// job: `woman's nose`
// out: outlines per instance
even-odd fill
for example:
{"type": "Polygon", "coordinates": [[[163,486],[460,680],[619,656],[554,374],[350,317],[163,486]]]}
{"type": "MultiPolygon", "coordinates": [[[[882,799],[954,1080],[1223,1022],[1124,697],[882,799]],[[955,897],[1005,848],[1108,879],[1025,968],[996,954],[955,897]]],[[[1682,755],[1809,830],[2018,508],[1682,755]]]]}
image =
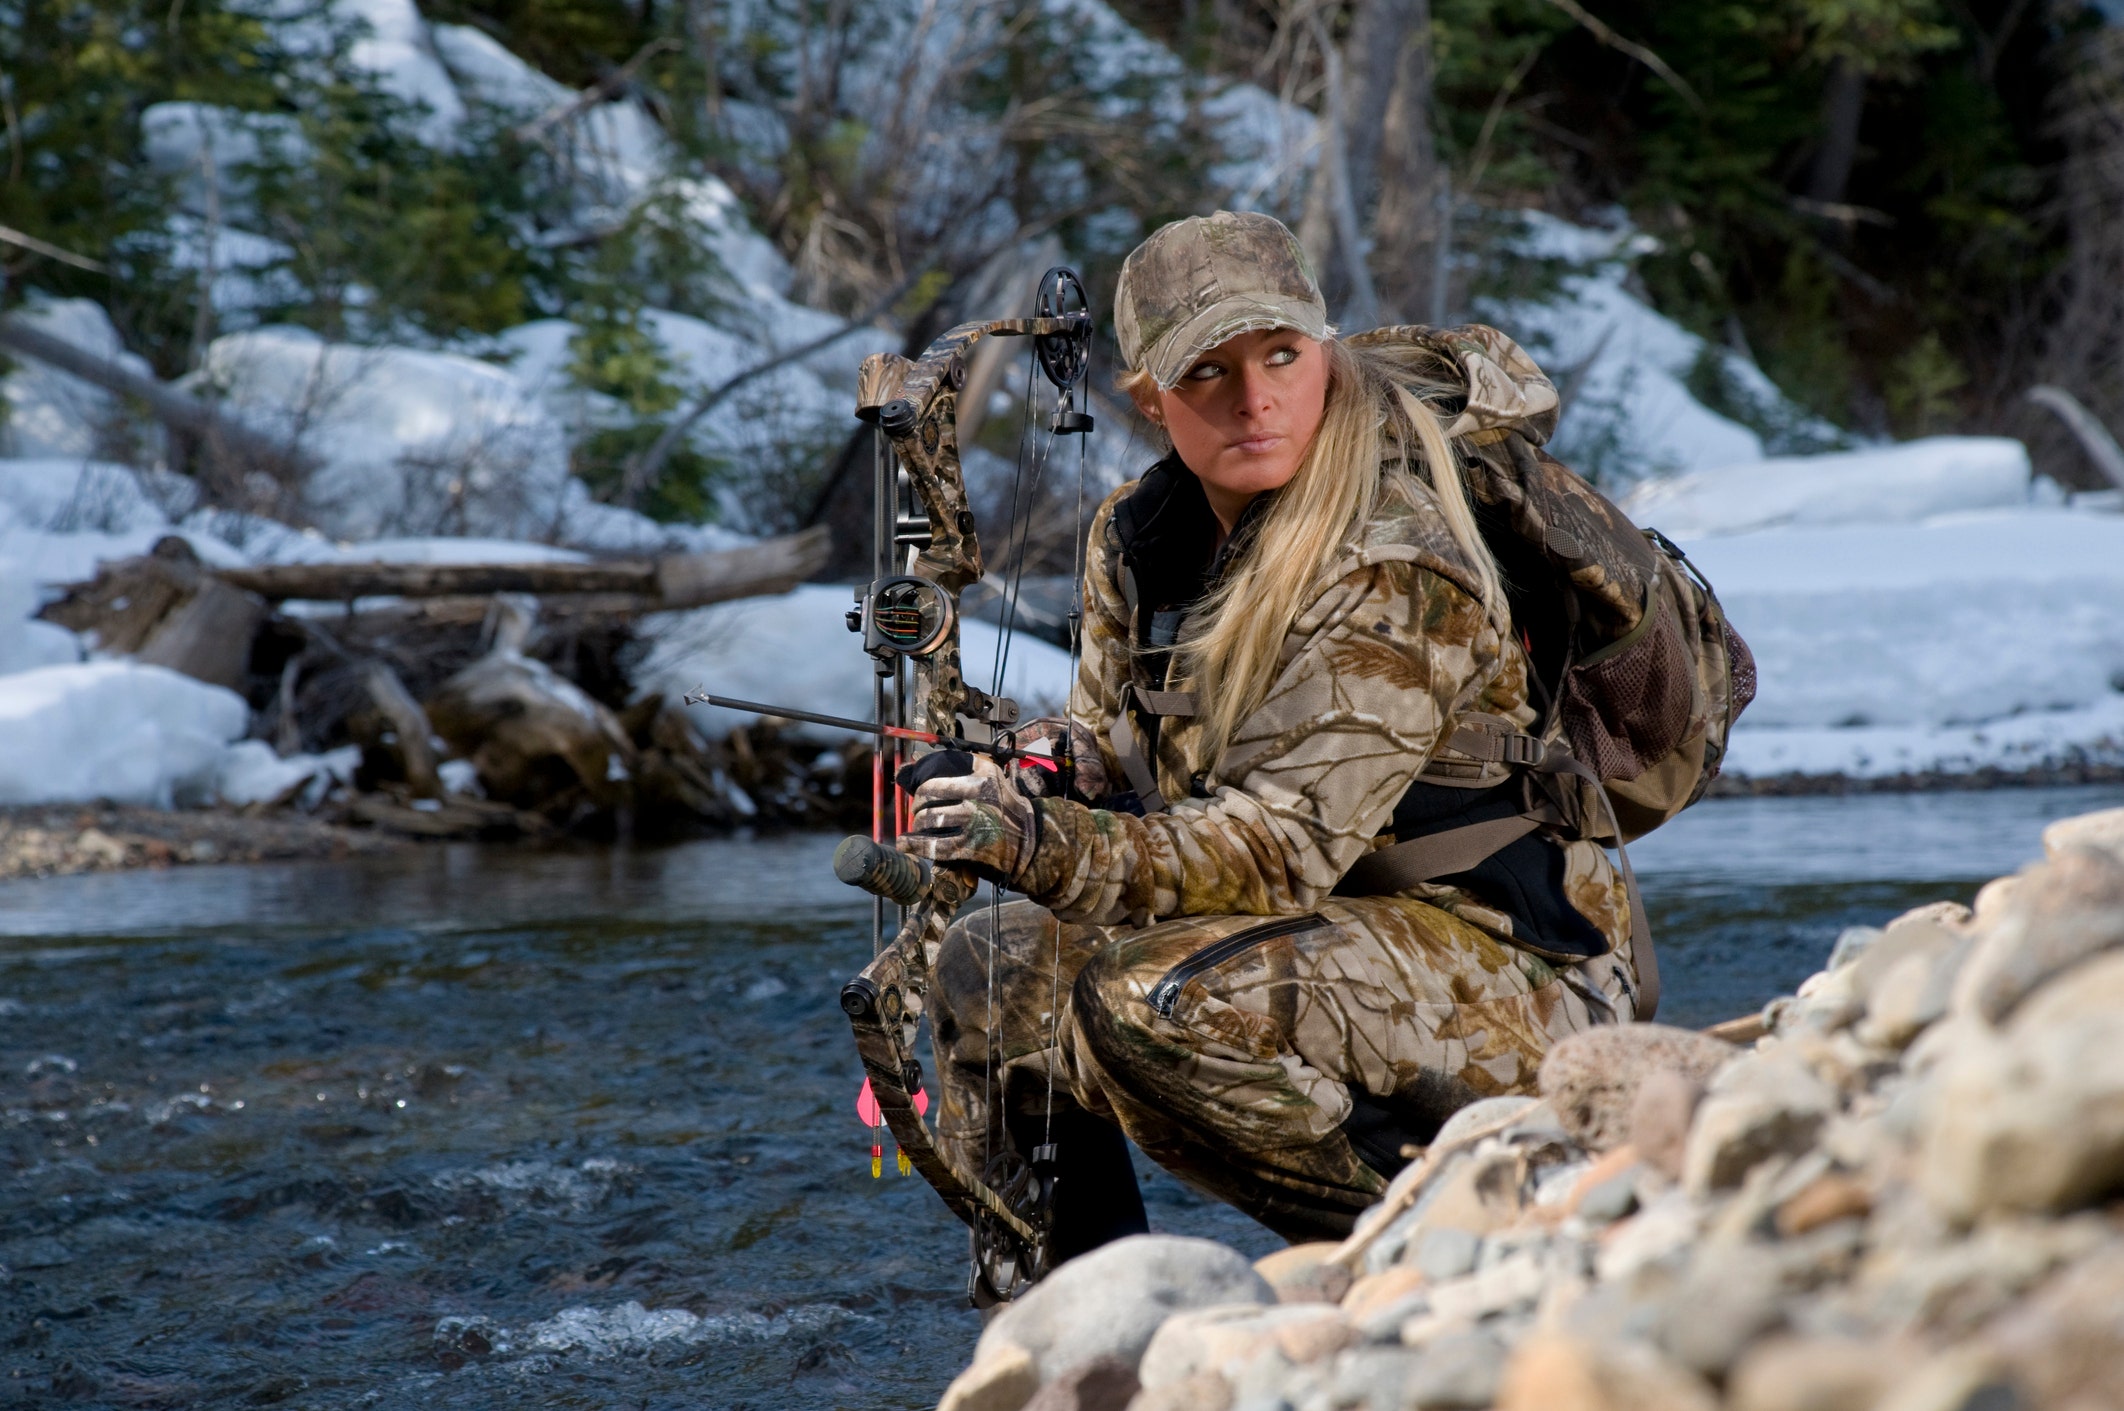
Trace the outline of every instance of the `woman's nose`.
{"type": "Polygon", "coordinates": [[[1273,396],[1263,369],[1242,366],[1237,377],[1237,394],[1234,410],[1235,414],[1244,417],[1257,417],[1266,414],[1273,406],[1273,396]]]}

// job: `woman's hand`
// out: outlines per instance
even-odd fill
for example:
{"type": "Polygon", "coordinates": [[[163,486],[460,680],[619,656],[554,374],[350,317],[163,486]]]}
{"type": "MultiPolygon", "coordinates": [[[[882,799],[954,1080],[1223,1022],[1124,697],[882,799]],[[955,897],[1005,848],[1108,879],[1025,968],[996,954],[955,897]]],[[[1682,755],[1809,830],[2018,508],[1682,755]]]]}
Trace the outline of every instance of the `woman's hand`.
{"type": "Polygon", "coordinates": [[[1016,749],[1058,760],[1062,754],[1061,742],[1066,731],[1069,738],[1074,778],[1065,782],[1058,771],[1014,760],[1009,769],[1011,780],[1031,799],[1069,797],[1094,806],[1113,792],[1096,739],[1090,730],[1080,723],[1053,717],[1043,717],[1024,724],[1012,732],[1016,749]]]}
{"type": "Polygon", "coordinates": [[[913,831],[897,839],[898,850],[937,864],[966,866],[984,879],[1011,887],[1030,867],[1039,843],[1040,823],[1036,804],[1013,780],[1010,773],[988,756],[946,750],[933,752],[900,771],[901,786],[913,788],[913,831]]]}

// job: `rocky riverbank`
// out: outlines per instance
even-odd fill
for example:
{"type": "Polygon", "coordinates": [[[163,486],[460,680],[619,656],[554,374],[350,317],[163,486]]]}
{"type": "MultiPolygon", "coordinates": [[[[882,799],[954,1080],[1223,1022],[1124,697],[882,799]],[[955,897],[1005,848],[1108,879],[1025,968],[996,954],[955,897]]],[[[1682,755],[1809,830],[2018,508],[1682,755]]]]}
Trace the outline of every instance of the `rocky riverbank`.
{"type": "Polygon", "coordinates": [[[1358,1411],[1494,1407],[1502,1411],[2084,1411],[2124,1405],[2124,925],[2124,809],[2059,822],[2044,833],[2046,859],[1984,888],[1972,909],[1942,902],[1842,936],[1825,969],[1764,1010],[1764,1035],[1747,1046],[1649,1024],[1592,1031],[1558,1045],[1540,1070],[1540,1097],[1492,1098],[1459,1112],[1343,1243],[1290,1247],[1254,1263],[1212,1241],[1142,1235],[1076,1259],[991,1322],[939,1411],[1358,1411]]]}

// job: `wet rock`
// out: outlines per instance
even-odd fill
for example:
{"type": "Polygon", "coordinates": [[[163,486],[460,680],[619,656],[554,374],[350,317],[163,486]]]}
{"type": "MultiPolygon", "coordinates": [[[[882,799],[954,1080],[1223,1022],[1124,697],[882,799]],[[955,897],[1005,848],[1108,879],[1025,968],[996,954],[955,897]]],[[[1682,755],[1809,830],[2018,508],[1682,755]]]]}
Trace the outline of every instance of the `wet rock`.
{"type": "Polygon", "coordinates": [[[1699,1249],[1681,1281],[1664,1300],[1656,1340],[1676,1363],[1709,1377],[1722,1378],[1751,1343],[1782,1325],[1781,1264],[1776,1254],[1754,1246],[1724,1246],[1708,1239],[1699,1249]]]}
{"type": "Polygon", "coordinates": [[[1861,1309],[1871,1325],[1894,1329],[1922,1329],[1936,1336],[1960,1337],[1972,1333],[2058,1269],[2088,1255],[2108,1242],[2110,1233],[2101,1218],[2091,1215],[2060,1221],[1994,1216],[1960,1239],[1949,1233],[1930,1242],[1904,1238],[1871,1250],[1854,1281],[1851,1304],[1861,1309]]]}
{"type": "MultiPolygon", "coordinates": [[[[1540,1246],[1520,1250],[1460,1278],[1436,1283],[1429,1291],[1430,1319],[1445,1323],[1472,1323],[1487,1317],[1530,1308],[1541,1298],[1551,1276],[1540,1246]]],[[[1422,1339],[1405,1324],[1402,1335],[1405,1342],[1422,1339]]]]}
{"type": "Polygon", "coordinates": [[[1033,1356],[1024,1349],[1006,1344],[978,1354],[973,1364],[950,1383],[940,1401],[937,1411],[1020,1411],[1039,1389],[1039,1373],[1033,1356]]]}
{"type": "Polygon", "coordinates": [[[1781,1033],[1799,1028],[1831,1033],[1852,1023],[1864,1013],[1863,968],[1866,960],[1878,947],[1877,941],[1851,963],[1814,974],[1801,984],[1790,1001],[1775,1002],[1764,1012],[1773,1019],[1769,1026],[1773,1032],[1781,1033]]]}
{"type": "Polygon", "coordinates": [[[2055,858],[2074,848],[2085,848],[2108,853],[2124,861],[2124,807],[2075,816],[2052,823],[2043,831],[2042,840],[2047,857],[2055,858]]]}
{"type": "Polygon", "coordinates": [[[1319,1362],[1360,1340],[1360,1335],[1352,1324],[1337,1310],[1325,1310],[1322,1316],[1300,1320],[1295,1319],[1274,1329],[1272,1337],[1276,1350],[1291,1363],[1301,1365],[1319,1362]]]}
{"type": "Polygon", "coordinates": [[[1716,1411],[1717,1399],[1701,1380],[1641,1344],[1626,1342],[1603,1343],[1552,1334],[1533,1337],[1522,1343],[1505,1371],[1496,1402],[1497,1411],[1716,1411]]]}
{"type": "Polygon", "coordinates": [[[1974,1348],[1954,1348],[1937,1355],[1907,1373],[1876,1406],[1874,1411],[2017,1411],[2024,1403],[2011,1379],[1988,1353],[1974,1348]]]}
{"type": "Polygon", "coordinates": [[[1334,1242],[1310,1242],[1278,1250],[1254,1262],[1255,1271],[1275,1290],[1280,1303],[1339,1303],[1354,1281],[1347,1266],[1329,1261],[1340,1245],[1334,1242]]]}
{"type": "Polygon", "coordinates": [[[1233,1403],[1233,1390],[1229,1382],[1215,1372],[1201,1372],[1178,1381],[1140,1391],[1128,1404],[1128,1411],[1229,1411],[1233,1403]]]}
{"type": "Polygon", "coordinates": [[[1402,1385],[1403,1405],[1422,1408],[1479,1408],[1491,1405],[1498,1393],[1509,1351],[1504,1344],[1488,1333],[1480,1330],[1436,1337],[1418,1351],[1402,1385]]]}
{"type": "Polygon", "coordinates": [[[1211,1240],[1160,1235],[1136,1235],[1111,1243],[1068,1262],[990,1322],[977,1345],[976,1359],[1008,1345],[1023,1349],[1036,1361],[1042,1382],[1052,1380],[1074,1367],[1109,1358],[1134,1367],[1167,1315],[1179,1310],[1239,1303],[1267,1305],[1275,1302],[1275,1293],[1242,1255],[1211,1240]]]}
{"type": "Polygon", "coordinates": [[[1693,1195],[1734,1187],[1759,1163],[1774,1156],[1801,1151],[1811,1143],[1837,1105],[1835,1092],[1792,1053],[1776,1051],[1752,1054],[1726,1067],[1711,1083],[1695,1115],[1684,1157],[1682,1181],[1693,1195]]]}
{"type": "Polygon", "coordinates": [[[1979,939],[1954,987],[1953,1009],[1998,1023],[2026,995],[2050,977],[2104,951],[2124,945],[2124,858],[2105,851],[2073,847],[2021,873],[2021,882],[1995,918],[1982,926],[1979,939]]]}
{"type": "MultiPolygon", "coordinates": [[[[1317,1304],[1273,1305],[1238,1304],[1188,1310],[1166,1317],[1142,1353],[1136,1373],[1145,1389],[1156,1389],[1208,1371],[1232,1380],[1248,1363],[1279,1345],[1279,1335],[1291,1330],[1319,1327],[1327,1330],[1322,1339],[1341,1338],[1348,1324],[1340,1309],[1317,1304]]],[[[1322,1355],[1346,1344],[1346,1337],[1325,1349],[1322,1355]]],[[[1293,1356],[1292,1362],[1312,1360],[1293,1356]]],[[[1312,1345],[1301,1339],[1299,1346],[1312,1345]]]]}
{"type": "Polygon", "coordinates": [[[1567,1134],[1587,1147],[1601,1152],[1628,1140],[1630,1113],[1641,1083],[1652,1073],[1668,1070],[1702,1083],[1738,1053],[1733,1047],[1692,1031],[1648,1023],[1600,1027],[1566,1037],[1550,1050],[1540,1069],[1540,1087],[1567,1134]]]}
{"type": "Polygon", "coordinates": [[[1824,967],[1824,971],[1834,971],[1857,961],[1884,933],[1883,928],[1872,926],[1851,926],[1841,930],[1832,946],[1830,955],[1824,967]]]}
{"type": "Polygon", "coordinates": [[[1857,1033],[1862,1040],[1883,1049],[1898,1050],[1947,1013],[1957,976],[1974,943],[1972,937],[1926,921],[1892,929],[1859,967],[1859,979],[1865,994],[1865,1014],[1857,1033]]]}
{"type": "Polygon", "coordinates": [[[2004,1315],[1990,1328],[1986,1342],[2038,1406],[2115,1405],[2119,1370],[2124,1367],[2124,1245],[2109,1243],[2045,1284],[2028,1302],[2004,1315]]]}
{"type": "Polygon", "coordinates": [[[1862,1217],[1871,1212],[1872,1198],[1864,1183],[1843,1172],[1827,1172],[1811,1181],[1777,1207],[1773,1222],[1780,1236],[1789,1240],[1837,1220],[1862,1217]]]}
{"type": "Polygon", "coordinates": [[[1593,1225],[1607,1225],[1626,1217],[1637,1207],[1639,1168],[1634,1164],[1591,1186],[1578,1200],[1576,1212],[1580,1218],[1593,1225]]]}
{"type": "Polygon", "coordinates": [[[1340,1303],[1346,1315],[1361,1323],[1376,1311],[1397,1305],[1425,1287],[1426,1277],[1420,1268],[1403,1265],[1358,1279],[1340,1303]]]}
{"type": "Polygon", "coordinates": [[[2024,1001],[2007,1032],[1998,1037],[1975,1036],[1943,1059],[1930,1080],[1929,1122],[1923,1136],[1919,1183],[1937,1209],[1952,1218],[1969,1220],[1990,1209],[2053,1211],[2075,1208],[2124,1185],[2124,1045],[2117,1042],[2119,1013],[2124,1013],[2124,952],[2090,961],[2024,1001]]]}
{"type": "Polygon", "coordinates": [[[1124,1411],[1140,1388],[1134,1369],[1114,1360],[1103,1359],[1071,1369],[1040,1389],[1024,1407],[1024,1411],[1124,1411]]]}
{"type": "Polygon", "coordinates": [[[1414,1266],[1430,1283],[1441,1283],[1464,1276],[1474,1269],[1481,1245],[1481,1235],[1465,1229],[1449,1226],[1425,1231],[1415,1243],[1414,1266]]]}
{"type": "Polygon", "coordinates": [[[1782,1337],[1763,1341],[1749,1350],[1733,1369],[1727,1384],[1729,1411],[1871,1411],[1884,1394],[1906,1375],[1913,1357],[1898,1344],[1869,1340],[1821,1337],[1804,1338],[1782,1337]]]}
{"type": "Polygon", "coordinates": [[[1680,1179],[1689,1132],[1704,1090],[1701,1083],[1674,1069],[1662,1069],[1647,1075],[1640,1084],[1631,1106],[1628,1124],[1628,1144],[1645,1164],[1672,1180],[1680,1179]]]}

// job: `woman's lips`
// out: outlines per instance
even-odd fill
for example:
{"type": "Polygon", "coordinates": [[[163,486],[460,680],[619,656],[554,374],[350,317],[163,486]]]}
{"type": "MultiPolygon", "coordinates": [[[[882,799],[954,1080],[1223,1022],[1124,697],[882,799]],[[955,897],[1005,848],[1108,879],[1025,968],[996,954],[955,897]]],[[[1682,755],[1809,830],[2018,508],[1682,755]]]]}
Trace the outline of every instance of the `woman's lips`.
{"type": "Polygon", "coordinates": [[[1270,451],[1281,445],[1285,439],[1281,434],[1264,434],[1235,441],[1230,444],[1230,448],[1246,453],[1259,454],[1270,451]]]}

